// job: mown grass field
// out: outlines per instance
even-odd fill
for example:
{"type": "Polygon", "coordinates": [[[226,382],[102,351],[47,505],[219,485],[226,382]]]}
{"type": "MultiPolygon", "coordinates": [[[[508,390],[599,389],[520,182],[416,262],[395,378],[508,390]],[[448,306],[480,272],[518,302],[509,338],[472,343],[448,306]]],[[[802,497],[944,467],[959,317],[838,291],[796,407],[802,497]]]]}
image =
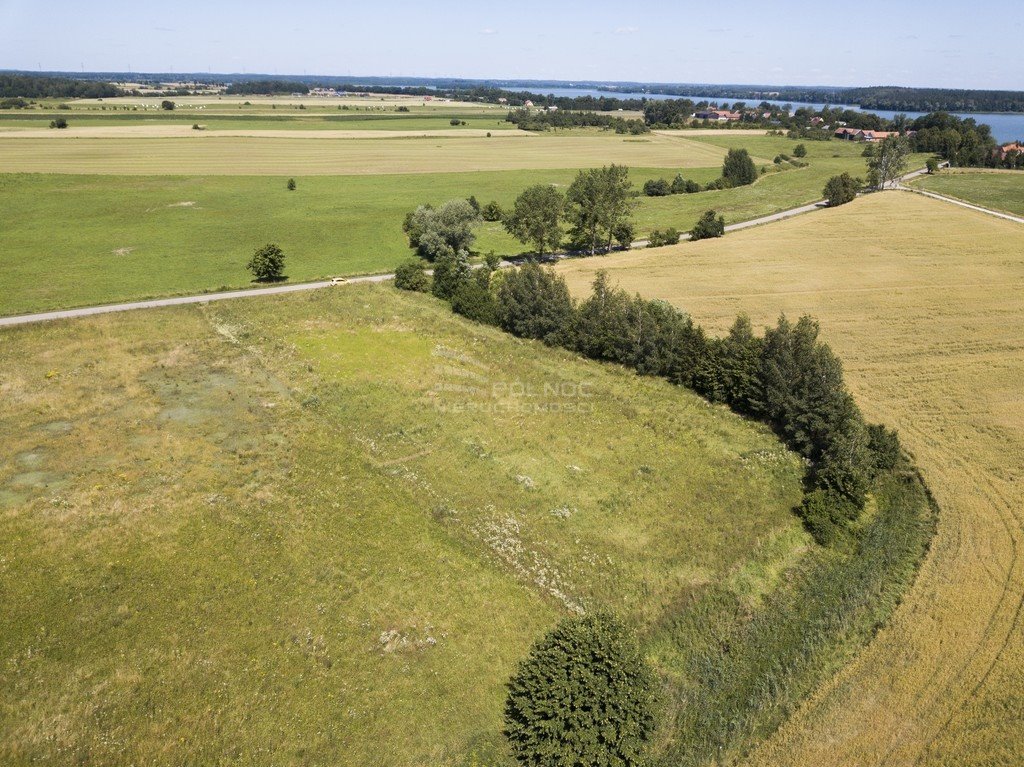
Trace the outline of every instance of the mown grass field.
{"type": "Polygon", "coordinates": [[[454,135],[450,138],[382,138],[371,140],[312,141],[300,138],[222,138],[200,131],[187,138],[125,139],[91,138],[19,138],[13,135],[0,140],[0,172],[60,173],[125,175],[184,174],[225,175],[365,175],[575,168],[583,168],[612,163],[649,167],[699,168],[720,165],[726,151],[710,144],[656,136],[637,138],[595,134],[583,136],[534,135],[506,131],[489,137],[454,135]]]}
{"type": "Polygon", "coordinates": [[[782,311],[793,317],[809,312],[821,320],[823,334],[843,359],[852,390],[868,416],[898,428],[941,506],[937,535],[917,581],[887,629],[882,630],[868,649],[822,689],[749,761],[759,765],[859,764],[898,765],[1017,765],[1024,759],[1021,724],[1024,713],[1024,635],[1021,624],[1024,601],[1024,473],[1024,396],[1019,385],[1024,375],[1024,227],[906,193],[886,192],[844,206],[716,240],[630,254],[567,262],[558,267],[580,294],[600,268],[628,290],[671,301],[714,330],[724,330],[738,311],[747,311],[757,325],[771,323],[782,311]]]}
{"type": "Polygon", "coordinates": [[[1024,173],[1017,171],[996,171],[972,172],[959,170],[954,172],[944,172],[934,175],[924,176],[914,180],[913,185],[922,189],[945,195],[988,208],[1018,215],[1024,215],[1024,173]]]}
{"type": "MultiPolygon", "coordinates": [[[[299,296],[127,314],[3,331],[0,347],[0,600],[0,760],[6,764],[249,763],[330,764],[463,764],[475,754],[489,764],[507,764],[499,730],[504,681],[532,640],[575,607],[616,609],[641,630],[652,652],[685,681],[687,664],[709,656],[707,618],[690,627],[666,622],[684,603],[710,595],[715,637],[741,630],[765,599],[785,599],[795,566],[816,561],[791,508],[800,498],[801,464],[767,432],[678,388],[462,322],[430,297],[401,294],[389,287],[354,286],[299,296]]],[[[756,644],[735,637],[734,645],[757,657],[756,644]]]]}

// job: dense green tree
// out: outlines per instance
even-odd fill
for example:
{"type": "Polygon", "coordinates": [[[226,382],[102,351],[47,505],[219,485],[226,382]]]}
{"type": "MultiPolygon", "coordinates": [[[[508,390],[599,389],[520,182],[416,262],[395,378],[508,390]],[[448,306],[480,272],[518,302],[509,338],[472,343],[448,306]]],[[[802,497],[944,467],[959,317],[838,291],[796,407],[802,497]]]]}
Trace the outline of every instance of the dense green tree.
{"type": "Polygon", "coordinates": [[[610,248],[615,236],[616,229],[624,222],[629,221],[635,204],[631,194],[632,187],[626,167],[614,165],[581,171],[566,192],[566,217],[570,225],[570,238],[576,247],[588,250],[592,255],[600,247],[610,248]]]}
{"type": "Polygon", "coordinates": [[[700,218],[690,232],[690,240],[697,240],[720,237],[724,236],[725,230],[725,226],[724,217],[716,216],[715,210],[707,210],[700,218]]]}
{"type": "Polygon", "coordinates": [[[63,117],[59,117],[50,122],[49,127],[53,129],[64,129],[68,127],[68,121],[63,117]]]}
{"type": "Polygon", "coordinates": [[[561,193],[550,184],[541,184],[527,188],[516,199],[512,208],[505,217],[503,222],[506,230],[523,243],[532,247],[534,252],[540,255],[557,249],[561,242],[562,232],[560,221],[564,201],[561,193]]]}
{"type": "Polygon", "coordinates": [[[501,207],[497,202],[492,200],[492,201],[484,205],[481,210],[481,216],[484,221],[493,222],[500,221],[503,217],[503,211],[501,207]]]}
{"type": "Polygon", "coordinates": [[[728,185],[734,187],[752,184],[758,177],[758,170],[753,160],[746,149],[734,148],[729,150],[723,164],[722,177],[728,185]]]}
{"type": "Polygon", "coordinates": [[[474,194],[466,199],[470,206],[478,216],[481,212],[481,207],[474,194]]]}
{"type": "Polygon", "coordinates": [[[256,280],[261,282],[276,281],[283,279],[284,255],[280,247],[275,244],[271,243],[256,250],[247,265],[247,269],[253,274],[256,280]]]}
{"type": "Polygon", "coordinates": [[[161,103],[161,110],[172,111],[176,108],[175,102],[168,100],[162,100],[161,103]]]}
{"type": "Polygon", "coordinates": [[[926,161],[926,169],[928,174],[933,174],[937,173],[939,169],[939,165],[938,161],[934,158],[928,158],[926,161]]]}
{"type": "Polygon", "coordinates": [[[806,146],[803,144],[799,144],[794,147],[793,151],[793,155],[798,158],[802,158],[806,156],[807,152],[806,146]]]}
{"type": "Polygon", "coordinates": [[[442,255],[468,250],[476,239],[472,227],[479,222],[479,216],[467,200],[455,199],[447,202],[435,209],[427,205],[421,206],[407,216],[403,227],[409,237],[411,247],[415,247],[420,255],[432,261],[439,259],[442,255]]]}
{"type": "Polygon", "coordinates": [[[484,267],[476,270],[471,277],[460,282],[451,298],[452,309],[457,313],[475,321],[490,325],[498,325],[497,300],[489,287],[491,272],[489,268],[484,267]]]}
{"type": "Polygon", "coordinates": [[[656,680],[641,654],[635,636],[618,620],[608,614],[599,614],[566,619],[533,646],[528,657],[522,661],[509,683],[504,716],[506,736],[517,762],[525,767],[636,767],[644,763],[646,747],[656,728],[656,680]]]}
{"type": "Polygon", "coordinates": [[[910,149],[909,141],[903,136],[891,136],[886,138],[876,146],[875,155],[868,160],[868,181],[871,186],[877,189],[883,189],[898,182],[906,171],[910,149]]]}
{"type": "Polygon", "coordinates": [[[736,411],[745,414],[753,413],[761,399],[760,388],[760,361],[762,350],[762,340],[755,335],[751,321],[747,315],[739,315],[717,350],[719,377],[719,390],[724,401],[736,411]]]}
{"type": "Polygon", "coordinates": [[[294,191],[297,186],[294,178],[290,178],[288,181],[286,186],[289,191],[294,191]]]}
{"type": "Polygon", "coordinates": [[[413,258],[399,265],[395,272],[395,286],[400,289],[419,292],[427,292],[430,287],[430,278],[425,269],[425,262],[419,258],[413,258]]]}
{"type": "Polygon", "coordinates": [[[557,344],[567,331],[574,312],[573,303],[564,279],[552,270],[543,268],[531,261],[518,268],[503,273],[503,278],[497,292],[498,318],[501,327],[516,336],[542,340],[550,344],[557,344]]]}
{"type": "Polygon", "coordinates": [[[861,186],[860,180],[852,178],[849,173],[844,172],[843,174],[831,177],[822,190],[830,208],[848,203],[855,199],[861,186]]]}
{"type": "Polygon", "coordinates": [[[464,250],[454,250],[445,243],[438,249],[433,272],[432,292],[435,296],[449,301],[455,294],[463,282],[471,278],[471,270],[468,253],[464,250]]]}

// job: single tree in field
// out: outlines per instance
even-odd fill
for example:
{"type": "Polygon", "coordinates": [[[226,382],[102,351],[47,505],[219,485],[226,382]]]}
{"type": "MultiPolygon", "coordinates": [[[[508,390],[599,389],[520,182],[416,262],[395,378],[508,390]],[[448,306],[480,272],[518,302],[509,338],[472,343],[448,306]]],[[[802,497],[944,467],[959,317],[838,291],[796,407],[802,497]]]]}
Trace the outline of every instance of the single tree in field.
{"type": "Polygon", "coordinates": [[[424,205],[407,215],[403,228],[409,237],[411,247],[417,248],[419,254],[431,261],[435,261],[448,252],[468,251],[475,239],[472,228],[481,218],[466,199],[453,199],[435,209],[428,205],[424,205]]]}
{"type": "Polygon", "coordinates": [[[49,127],[56,129],[64,129],[68,127],[68,124],[66,119],[62,117],[59,117],[54,120],[50,122],[49,127]]]}
{"type": "Polygon", "coordinates": [[[564,202],[561,194],[554,186],[541,184],[527,188],[516,199],[512,209],[504,218],[504,227],[510,234],[525,244],[532,246],[535,253],[542,256],[545,252],[555,250],[561,243],[562,233],[560,222],[564,202]]]}
{"type": "Polygon", "coordinates": [[[270,243],[255,251],[247,266],[257,281],[264,282],[283,280],[284,255],[281,249],[276,244],[270,243]]]}
{"type": "Polygon", "coordinates": [[[758,170],[753,160],[746,149],[730,149],[723,164],[722,176],[730,187],[752,184],[758,178],[758,170]]]}
{"type": "Polygon", "coordinates": [[[823,193],[830,207],[834,207],[848,203],[855,199],[861,186],[861,181],[852,177],[849,173],[845,173],[832,177],[825,185],[823,193]]]}
{"type": "Polygon", "coordinates": [[[793,155],[798,158],[802,158],[806,156],[807,150],[805,145],[801,143],[795,146],[793,151],[793,155]]]}
{"type": "Polygon", "coordinates": [[[939,168],[938,161],[934,158],[928,158],[926,161],[926,168],[928,174],[934,174],[938,172],[939,168]]]}
{"type": "Polygon", "coordinates": [[[294,191],[296,188],[296,183],[294,179],[295,178],[290,178],[287,183],[287,189],[290,191],[294,191]]]}
{"type": "Polygon", "coordinates": [[[594,254],[598,247],[610,248],[615,236],[625,222],[629,222],[635,203],[632,197],[632,185],[628,176],[628,167],[613,165],[601,168],[580,171],[566,193],[566,217],[570,225],[570,236],[574,246],[594,254]]]}
{"type": "Polygon", "coordinates": [[[175,102],[168,100],[163,100],[161,103],[161,110],[172,111],[176,108],[175,102]]]}
{"type": "Polygon", "coordinates": [[[640,652],[635,637],[617,619],[605,613],[565,620],[535,644],[510,681],[504,715],[505,733],[517,762],[525,767],[566,767],[582,765],[589,767],[633,767],[644,763],[646,746],[656,727],[656,681],[640,652]]]}
{"type": "Polygon", "coordinates": [[[691,241],[710,238],[723,237],[725,230],[725,224],[723,216],[716,216],[715,210],[708,210],[701,217],[690,232],[690,237],[691,241]]]}
{"type": "Polygon", "coordinates": [[[908,140],[901,136],[890,136],[878,144],[873,157],[868,159],[868,181],[871,186],[877,189],[883,189],[891,185],[895,185],[906,171],[910,149],[908,140]]]}

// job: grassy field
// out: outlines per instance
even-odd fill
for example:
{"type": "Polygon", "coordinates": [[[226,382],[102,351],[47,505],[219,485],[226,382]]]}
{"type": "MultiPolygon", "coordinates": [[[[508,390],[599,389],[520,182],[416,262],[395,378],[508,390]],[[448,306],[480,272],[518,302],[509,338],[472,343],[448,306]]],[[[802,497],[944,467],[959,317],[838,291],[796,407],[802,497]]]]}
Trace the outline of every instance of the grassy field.
{"type": "MultiPolygon", "coordinates": [[[[654,176],[670,179],[678,172],[703,184],[719,176],[721,156],[730,147],[748,147],[766,163],[779,152],[791,152],[795,142],[782,138],[695,131],[694,136],[658,135],[633,140],[610,135],[430,139],[354,140],[251,139],[206,137],[195,139],[0,139],[0,151],[19,164],[63,173],[0,174],[0,201],[4,209],[5,275],[9,289],[0,296],[0,315],[247,285],[250,278],[243,268],[253,249],[268,241],[278,241],[288,256],[288,277],[296,282],[335,275],[388,271],[410,254],[399,226],[405,213],[421,203],[475,195],[482,204],[494,198],[506,208],[524,187],[541,182],[568,186],[579,167],[617,159],[629,163],[636,188],[654,176]],[[449,167],[443,161],[467,153],[496,153],[528,169],[467,171],[473,162],[449,167]],[[174,146],[194,147],[196,167],[209,163],[200,176],[184,176],[165,151],[174,146]],[[332,175],[332,156],[357,175],[332,175]],[[91,175],[71,175],[73,166],[112,171],[91,175]],[[286,172],[287,176],[241,176],[245,170],[286,172]],[[299,190],[289,194],[283,185],[288,174],[297,177],[299,190]],[[136,173],[113,175],[113,171],[138,162],[136,173]],[[385,166],[408,173],[370,175],[385,166]],[[273,155],[279,145],[291,147],[282,157],[273,155]],[[169,175],[138,175],[144,169],[169,175]],[[62,167],[60,157],[76,158],[62,167]],[[416,156],[403,166],[400,158],[416,156]],[[217,147],[231,150],[220,157],[217,147]]],[[[640,198],[636,216],[638,235],[663,227],[689,228],[706,209],[715,208],[732,223],[817,200],[826,178],[845,169],[856,173],[864,165],[858,147],[838,142],[807,142],[809,167],[766,175],[750,187],[661,198],[640,198]]],[[[497,223],[482,225],[476,249],[514,255],[523,249],[497,223]]]]}
{"type": "Polygon", "coordinates": [[[981,172],[955,171],[920,177],[913,182],[916,187],[955,198],[985,207],[1018,215],[1024,215],[1024,173],[1016,171],[989,171],[981,172]]]}
{"type": "MultiPolygon", "coordinates": [[[[801,465],[769,433],[680,389],[463,322],[429,297],[401,294],[388,287],[353,286],[314,294],[121,315],[7,330],[0,344],[0,591],[5,614],[0,627],[0,761],[9,764],[240,763],[446,765],[478,755],[488,763],[507,763],[499,735],[503,682],[535,637],[573,608],[612,607],[642,629],[652,653],[681,680],[689,662],[708,670],[708,626],[666,623],[683,602],[714,596],[716,637],[743,630],[765,600],[784,599],[793,566],[808,561],[809,540],[790,510],[800,497],[801,465]]],[[[736,636],[736,651],[756,655],[756,646],[736,636]]]]}
{"type": "Polygon", "coordinates": [[[759,765],[859,764],[918,765],[1017,765],[1024,759],[1022,735],[1024,644],[1021,622],[1024,599],[1024,400],[1019,383],[1024,375],[1024,227],[913,195],[891,192],[864,198],[846,206],[714,240],[643,252],[567,262],[560,266],[575,291],[582,293],[599,268],[628,290],[671,301],[714,330],[724,330],[738,311],[747,311],[758,325],[770,323],[783,311],[792,317],[808,312],[820,319],[824,335],[843,359],[852,390],[868,416],[898,428],[906,446],[913,452],[941,507],[937,535],[917,581],[890,624],[856,660],[816,694],[750,762],[759,765]]]}

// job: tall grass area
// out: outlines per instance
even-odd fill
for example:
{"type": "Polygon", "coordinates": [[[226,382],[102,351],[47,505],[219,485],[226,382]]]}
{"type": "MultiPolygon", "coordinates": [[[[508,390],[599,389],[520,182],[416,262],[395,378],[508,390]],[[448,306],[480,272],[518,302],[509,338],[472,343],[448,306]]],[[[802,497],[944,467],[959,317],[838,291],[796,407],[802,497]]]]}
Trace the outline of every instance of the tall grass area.
{"type": "Polygon", "coordinates": [[[799,499],[802,466],[770,433],[677,388],[463,322],[431,298],[400,294],[389,286],[354,286],[311,294],[118,315],[4,331],[0,351],[0,566],[4,619],[0,626],[0,763],[110,763],[462,764],[474,758],[508,764],[499,725],[506,678],[535,638],[572,610],[608,607],[638,626],[654,627],[683,595],[709,587],[766,592],[783,583],[757,574],[783,571],[802,558],[809,540],[790,510],[799,499]]]}
{"type": "Polygon", "coordinates": [[[916,473],[907,465],[897,473],[882,476],[874,485],[873,514],[864,522],[855,551],[816,550],[784,575],[786,585],[759,599],[714,586],[678,613],[665,616],[662,635],[653,642],[655,653],[675,685],[674,738],[661,763],[677,765],[730,764],[739,762],[755,744],[776,730],[806,697],[850,660],[887,621],[911,584],[934,532],[935,512],[916,473]]]}

